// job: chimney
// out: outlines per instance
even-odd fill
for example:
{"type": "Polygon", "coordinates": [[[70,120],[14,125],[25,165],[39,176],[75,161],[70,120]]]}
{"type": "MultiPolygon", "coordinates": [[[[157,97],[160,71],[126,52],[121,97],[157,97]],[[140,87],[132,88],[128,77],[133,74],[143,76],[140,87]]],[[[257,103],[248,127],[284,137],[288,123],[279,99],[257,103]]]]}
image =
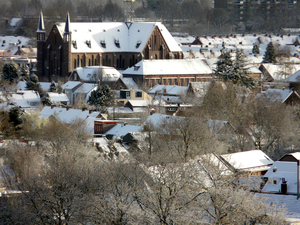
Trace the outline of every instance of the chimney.
{"type": "Polygon", "coordinates": [[[100,88],[101,83],[99,78],[98,80],[98,87],[100,88]]]}
{"type": "Polygon", "coordinates": [[[82,107],[82,112],[85,111],[85,107],[82,107]]]}
{"type": "Polygon", "coordinates": [[[89,114],[93,113],[92,112],[92,110],[89,110],[89,114]]]}
{"type": "Polygon", "coordinates": [[[54,105],[51,105],[51,109],[55,108],[54,107],[54,105]]]}
{"type": "Polygon", "coordinates": [[[69,110],[69,106],[67,106],[66,109],[67,112],[69,110]]]}

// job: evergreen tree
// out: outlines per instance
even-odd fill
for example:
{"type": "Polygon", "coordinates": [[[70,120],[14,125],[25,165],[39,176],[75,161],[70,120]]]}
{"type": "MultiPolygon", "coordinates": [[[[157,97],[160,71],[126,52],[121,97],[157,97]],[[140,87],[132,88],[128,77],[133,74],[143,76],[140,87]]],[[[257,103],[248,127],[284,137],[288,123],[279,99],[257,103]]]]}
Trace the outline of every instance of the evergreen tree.
{"type": "Polygon", "coordinates": [[[115,102],[114,93],[110,88],[108,85],[103,85],[105,86],[98,87],[97,90],[92,91],[92,92],[88,100],[88,104],[93,105],[97,106],[95,107],[103,106],[107,106],[114,105],[115,102]]]}
{"type": "Polygon", "coordinates": [[[232,82],[235,84],[239,84],[244,85],[248,88],[253,88],[255,85],[254,79],[249,76],[248,73],[248,69],[249,69],[247,65],[246,56],[244,53],[245,52],[241,49],[236,49],[236,57],[234,63],[234,67],[233,71],[232,82]]]}
{"type": "Polygon", "coordinates": [[[53,103],[53,102],[48,94],[49,93],[44,93],[43,95],[42,93],[41,100],[42,104],[47,106],[51,106],[53,103]]]}
{"type": "Polygon", "coordinates": [[[32,90],[36,91],[40,93],[42,92],[39,82],[38,77],[34,74],[32,74],[29,78],[27,82],[26,83],[26,89],[28,90],[32,90]]]}
{"type": "Polygon", "coordinates": [[[263,61],[261,62],[266,63],[275,63],[277,62],[275,54],[275,48],[272,42],[270,42],[267,47],[266,50],[265,54],[264,55],[263,61]]]}
{"type": "Polygon", "coordinates": [[[49,92],[57,92],[57,86],[55,82],[53,80],[50,85],[49,92]]]}
{"type": "Polygon", "coordinates": [[[29,77],[29,73],[27,69],[26,71],[26,69],[22,67],[20,73],[20,80],[25,81],[27,81],[29,77]]]}
{"type": "Polygon", "coordinates": [[[3,72],[2,79],[11,82],[17,81],[19,77],[18,72],[18,66],[16,64],[12,63],[9,63],[5,64],[3,68],[3,72]]]}
{"type": "Polygon", "coordinates": [[[226,81],[228,80],[232,80],[233,70],[233,63],[230,52],[228,51],[223,50],[221,55],[220,55],[216,64],[218,65],[214,71],[217,77],[222,80],[226,81]]]}
{"type": "Polygon", "coordinates": [[[255,55],[256,55],[260,54],[260,50],[259,45],[258,43],[253,43],[252,53],[255,55]]]}

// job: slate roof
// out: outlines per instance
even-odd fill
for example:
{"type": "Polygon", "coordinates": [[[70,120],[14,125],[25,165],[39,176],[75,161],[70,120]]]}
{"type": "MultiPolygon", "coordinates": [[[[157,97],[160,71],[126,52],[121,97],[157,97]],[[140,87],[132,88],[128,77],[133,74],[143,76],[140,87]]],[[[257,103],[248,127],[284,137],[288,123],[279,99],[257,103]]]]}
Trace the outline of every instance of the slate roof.
{"type": "Polygon", "coordinates": [[[205,74],[210,75],[213,73],[212,69],[201,59],[172,59],[164,60],[142,60],[133,66],[125,70],[122,74],[139,75],[185,75],[183,74],[192,75],[205,74]]]}
{"type": "MultiPolygon", "coordinates": [[[[72,44],[71,51],[72,53],[87,52],[141,52],[146,44],[154,28],[157,26],[159,29],[171,52],[172,51],[182,51],[178,44],[171,35],[167,29],[164,25],[158,22],[143,22],[135,23],[113,22],[98,22],[88,23],[70,22],[70,29],[72,33],[72,41],[76,41],[76,48],[72,44]],[[87,41],[90,41],[91,48],[87,45],[87,41]],[[115,43],[119,43],[119,48],[115,43]],[[105,43],[105,47],[101,43],[105,43]],[[138,46],[137,43],[141,43],[138,46]]],[[[56,23],[57,27],[60,32],[61,36],[63,36],[65,27],[65,23],[56,23]]]]}

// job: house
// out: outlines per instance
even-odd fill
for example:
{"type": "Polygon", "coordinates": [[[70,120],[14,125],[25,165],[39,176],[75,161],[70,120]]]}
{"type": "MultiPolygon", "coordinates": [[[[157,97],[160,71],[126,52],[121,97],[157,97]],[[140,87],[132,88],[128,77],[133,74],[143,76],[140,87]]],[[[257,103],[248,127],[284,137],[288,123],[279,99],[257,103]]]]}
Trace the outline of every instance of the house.
{"type": "Polygon", "coordinates": [[[49,97],[53,103],[54,105],[59,106],[69,106],[70,104],[70,102],[66,94],[64,93],[48,92],[49,97]]]}
{"type": "Polygon", "coordinates": [[[145,92],[141,90],[121,89],[120,91],[120,95],[118,99],[116,99],[121,105],[125,105],[126,104],[128,100],[144,100],[151,101],[152,99],[152,97],[150,96],[145,92]]]}
{"type": "Polygon", "coordinates": [[[267,173],[263,176],[265,180],[265,185],[262,190],[262,192],[266,193],[287,194],[297,194],[297,184],[299,181],[297,178],[297,172],[298,168],[297,166],[297,162],[280,161],[276,161],[270,168],[267,173]]]}
{"type": "Polygon", "coordinates": [[[114,67],[119,70],[123,70],[134,65],[141,60],[146,59],[182,59],[183,55],[182,50],[164,25],[158,22],[86,22],[78,23],[70,22],[70,17],[67,13],[66,23],[55,23],[46,39],[43,15],[41,11],[39,18],[37,32],[37,74],[41,81],[50,80],[54,77],[57,79],[66,79],[71,71],[78,67],[93,66],[105,66],[114,67]]]}
{"type": "Polygon", "coordinates": [[[39,108],[40,106],[40,97],[38,92],[30,90],[18,90],[14,93],[12,93],[10,99],[9,97],[9,102],[19,107],[24,109],[39,108]]]}
{"type": "Polygon", "coordinates": [[[300,102],[300,96],[297,92],[293,90],[277,89],[268,89],[265,93],[265,95],[269,98],[273,99],[274,101],[278,101],[282,103],[284,103],[288,105],[292,105],[299,104],[300,102]]]}
{"type": "Polygon", "coordinates": [[[296,64],[292,64],[280,65],[269,63],[262,63],[259,68],[263,75],[263,79],[266,81],[271,82],[278,81],[282,81],[286,79],[298,70],[300,69],[300,65],[296,64]]]}
{"type": "MultiPolygon", "coordinates": [[[[43,91],[48,92],[50,88],[51,82],[39,82],[40,86],[43,91]]],[[[19,81],[17,84],[17,89],[20,90],[26,90],[26,81],[19,81]]],[[[57,83],[56,84],[57,86],[57,83]]]]}
{"type": "Polygon", "coordinates": [[[81,101],[86,102],[87,102],[88,99],[92,91],[96,90],[98,88],[98,84],[90,83],[83,83],[79,81],[68,81],[61,87],[66,90],[65,91],[70,101],[70,104],[73,105],[81,101]]]}
{"type": "Polygon", "coordinates": [[[121,73],[114,68],[115,67],[101,66],[89,66],[85,67],[78,67],[73,70],[70,76],[69,80],[78,81],[82,81],[86,83],[98,83],[98,79],[99,81],[100,79],[101,83],[116,83],[119,79],[121,77],[121,73]]]}
{"type": "Polygon", "coordinates": [[[117,121],[111,120],[104,120],[96,119],[98,120],[94,120],[94,123],[95,135],[102,135],[106,133],[106,132],[112,128],[117,125],[117,121]]]}
{"type": "Polygon", "coordinates": [[[265,153],[260,150],[252,150],[248,151],[240,152],[228,154],[224,154],[220,156],[224,163],[235,170],[236,171],[243,173],[245,173],[249,176],[262,176],[266,174],[266,173],[270,168],[274,162],[273,160],[268,157],[265,153]]]}
{"type": "Polygon", "coordinates": [[[174,85],[160,85],[158,84],[156,85],[148,91],[148,94],[154,98],[152,99],[158,100],[162,100],[169,104],[180,104],[184,102],[185,97],[187,89],[187,87],[174,85]]]}
{"type": "Polygon", "coordinates": [[[126,123],[122,124],[118,124],[106,132],[105,134],[108,139],[118,138],[122,138],[126,135],[131,132],[138,132],[142,129],[141,128],[140,126],[127,125],[126,123]]]}
{"type": "Polygon", "coordinates": [[[148,87],[153,87],[158,84],[169,85],[188,86],[189,82],[202,81],[207,81],[212,79],[213,72],[209,66],[201,59],[180,59],[161,60],[143,60],[137,63],[133,66],[127,69],[122,73],[124,77],[131,77],[139,84],[144,84],[148,87]]]}
{"type": "Polygon", "coordinates": [[[195,98],[193,97],[199,98],[203,98],[205,95],[210,85],[210,82],[190,82],[188,86],[187,92],[187,96],[191,98],[195,98]]]}
{"type": "Polygon", "coordinates": [[[165,103],[163,101],[153,100],[155,101],[147,100],[128,100],[126,104],[123,106],[127,107],[133,111],[133,112],[138,113],[143,113],[145,112],[150,113],[150,110],[153,108],[158,108],[164,105],[165,103]]]}

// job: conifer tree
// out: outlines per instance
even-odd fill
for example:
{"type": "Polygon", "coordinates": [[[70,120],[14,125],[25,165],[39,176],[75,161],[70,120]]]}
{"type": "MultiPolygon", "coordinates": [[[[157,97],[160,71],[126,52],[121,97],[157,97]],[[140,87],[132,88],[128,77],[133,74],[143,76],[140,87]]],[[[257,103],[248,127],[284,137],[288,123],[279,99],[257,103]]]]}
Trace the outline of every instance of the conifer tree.
{"type": "Polygon", "coordinates": [[[8,63],[6,64],[5,64],[3,68],[3,72],[2,79],[11,82],[17,81],[19,77],[18,72],[18,66],[14,63],[8,63]]]}
{"type": "Polygon", "coordinates": [[[114,104],[115,100],[113,91],[112,91],[108,85],[103,85],[105,86],[98,87],[97,90],[92,91],[90,96],[88,100],[88,104],[93,105],[97,106],[95,107],[104,106],[109,106],[114,104]]]}
{"type": "Polygon", "coordinates": [[[41,89],[37,75],[33,74],[29,77],[29,79],[26,83],[26,89],[28,90],[32,90],[36,91],[40,93],[42,92],[41,89]]]}
{"type": "Polygon", "coordinates": [[[232,61],[230,52],[228,51],[223,50],[221,55],[220,55],[216,64],[217,64],[217,66],[214,72],[215,72],[216,76],[220,79],[225,81],[230,80],[232,79],[233,69],[233,61],[232,61]]]}
{"type": "Polygon", "coordinates": [[[259,45],[258,43],[253,43],[252,53],[255,55],[256,55],[260,54],[260,50],[259,45]]]}
{"type": "Polygon", "coordinates": [[[57,86],[55,82],[53,80],[50,85],[49,92],[57,92],[57,86]]]}
{"type": "Polygon", "coordinates": [[[266,63],[275,63],[277,62],[275,54],[275,48],[272,42],[270,42],[267,47],[266,50],[265,54],[264,55],[263,61],[261,62],[266,63]]]}

